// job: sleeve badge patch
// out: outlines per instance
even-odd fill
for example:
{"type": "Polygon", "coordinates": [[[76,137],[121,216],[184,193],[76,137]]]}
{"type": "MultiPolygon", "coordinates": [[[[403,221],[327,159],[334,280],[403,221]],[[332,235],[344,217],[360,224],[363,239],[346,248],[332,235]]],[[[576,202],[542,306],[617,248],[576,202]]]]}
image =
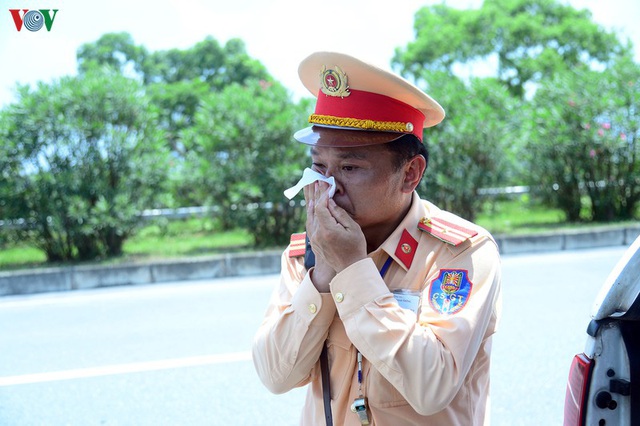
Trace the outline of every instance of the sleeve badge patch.
{"type": "Polygon", "coordinates": [[[457,313],[463,309],[467,302],[473,286],[468,277],[468,271],[464,270],[445,269],[441,269],[438,277],[431,282],[429,294],[429,301],[430,305],[433,309],[441,314],[450,315],[457,313]]]}
{"type": "Polygon", "coordinates": [[[306,233],[296,233],[291,235],[289,249],[289,258],[296,257],[305,255],[306,251],[306,233]]]}

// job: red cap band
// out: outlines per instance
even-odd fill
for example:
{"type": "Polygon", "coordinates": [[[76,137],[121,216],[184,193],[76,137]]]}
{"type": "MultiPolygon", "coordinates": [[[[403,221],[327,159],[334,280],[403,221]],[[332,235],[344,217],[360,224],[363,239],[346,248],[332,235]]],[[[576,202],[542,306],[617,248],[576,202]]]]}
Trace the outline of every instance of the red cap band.
{"type": "MultiPolygon", "coordinates": [[[[412,133],[422,141],[425,116],[421,111],[407,104],[388,96],[360,90],[349,89],[349,95],[344,97],[336,96],[328,96],[320,91],[317,98],[315,114],[319,116],[338,118],[337,122],[329,123],[335,126],[348,128],[396,132],[401,133],[412,133]],[[353,120],[360,121],[354,125],[353,120]],[[343,123],[340,119],[344,119],[343,123]]],[[[310,123],[322,124],[311,119],[310,123]]]]}

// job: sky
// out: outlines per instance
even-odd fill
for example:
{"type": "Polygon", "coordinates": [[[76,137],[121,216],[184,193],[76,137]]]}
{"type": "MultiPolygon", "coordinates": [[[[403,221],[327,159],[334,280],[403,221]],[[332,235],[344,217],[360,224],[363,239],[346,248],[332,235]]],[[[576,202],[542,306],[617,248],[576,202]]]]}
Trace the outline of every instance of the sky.
{"type": "MultiPolygon", "coordinates": [[[[144,46],[151,51],[175,48],[187,49],[210,35],[223,44],[232,37],[244,40],[249,55],[259,60],[275,78],[287,87],[295,98],[308,95],[297,76],[298,63],[310,53],[320,50],[332,50],[348,53],[388,69],[395,50],[414,40],[413,21],[415,12],[424,6],[444,2],[440,0],[347,0],[328,2],[301,0],[111,0],[105,3],[86,0],[0,0],[0,108],[14,101],[16,84],[48,83],[55,79],[76,73],[76,51],[82,44],[95,41],[107,32],[124,32],[131,33],[135,44],[144,46]],[[48,32],[44,26],[40,31],[16,30],[10,9],[59,9],[48,32]]],[[[631,39],[636,50],[636,60],[640,58],[640,0],[559,0],[578,9],[590,9],[594,21],[609,30],[617,30],[622,37],[631,39]]],[[[448,6],[463,9],[480,7],[482,0],[445,0],[448,6]]]]}

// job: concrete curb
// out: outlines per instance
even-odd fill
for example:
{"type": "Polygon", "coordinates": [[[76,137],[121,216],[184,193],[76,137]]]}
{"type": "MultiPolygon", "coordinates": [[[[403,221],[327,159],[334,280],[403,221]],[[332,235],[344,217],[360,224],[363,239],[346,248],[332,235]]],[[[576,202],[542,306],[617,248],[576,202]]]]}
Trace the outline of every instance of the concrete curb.
{"type": "MultiPolygon", "coordinates": [[[[76,290],[126,285],[141,285],[177,281],[280,273],[281,250],[259,252],[231,254],[193,259],[112,265],[87,265],[0,272],[0,296],[76,290]]],[[[520,236],[496,236],[496,240],[502,254],[518,254],[625,245],[630,245],[640,234],[640,225],[621,228],[609,228],[520,236]]]]}
{"type": "Polygon", "coordinates": [[[247,276],[280,272],[280,258],[282,250],[250,253],[230,254],[184,260],[170,260],[154,262],[111,265],[87,265],[0,272],[0,296],[76,290],[126,285],[150,284],[175,281],[218,278],[236,276],[247,276]]]}
{"type": "Polygon", "coordinates": [[[512,254],[567,250],[614,246],[627,245],[631,245],[636,238],[640,235],[640,225],[621,228],[611,228],[591,229],[587,231],[564,231],[561,233],[555,233],[551,232],[533,235],[521,236],[517,236],[495,237],[502,254],[512,254]]]}

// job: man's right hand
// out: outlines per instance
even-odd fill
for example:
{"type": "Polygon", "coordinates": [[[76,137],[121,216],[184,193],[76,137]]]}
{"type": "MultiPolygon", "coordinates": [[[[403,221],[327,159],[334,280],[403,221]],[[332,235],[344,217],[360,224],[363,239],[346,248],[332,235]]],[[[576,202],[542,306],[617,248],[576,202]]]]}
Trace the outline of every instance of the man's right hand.
{"type": "Polygon", "coordinates": [[[329,197],[329,185],[323,182],[316,182],[305,187],[305,197],[307,204],[307,219],[306,226],[307,234],[316,258],[316,267],[312,274],[312,280],[319,291],[329,291],[329,283],[337,273],[354,263],[366,257],[366,240],[358,224],[341,208],[329,197]]]}

